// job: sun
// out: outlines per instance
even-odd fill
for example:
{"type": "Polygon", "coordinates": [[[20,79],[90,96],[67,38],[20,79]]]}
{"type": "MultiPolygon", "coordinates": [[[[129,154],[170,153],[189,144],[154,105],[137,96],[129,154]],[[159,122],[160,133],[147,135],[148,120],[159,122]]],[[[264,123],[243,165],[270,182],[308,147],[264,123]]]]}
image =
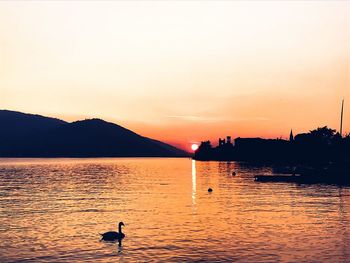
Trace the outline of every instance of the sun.
{"type": "Polygon", "coordinates": [[[199,147],[198,144],[192,144],[191,147],[192,151],[196,151],[198,148],[199,147]]]}

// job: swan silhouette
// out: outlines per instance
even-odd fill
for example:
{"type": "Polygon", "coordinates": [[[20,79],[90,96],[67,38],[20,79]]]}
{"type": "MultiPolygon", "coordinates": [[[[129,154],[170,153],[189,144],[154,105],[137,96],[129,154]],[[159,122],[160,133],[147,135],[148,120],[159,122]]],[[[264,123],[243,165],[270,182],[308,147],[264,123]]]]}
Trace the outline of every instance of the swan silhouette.
{"type": "Polygon", "coordinates": [[[122,226],[125,226],[123,222],[119,222],[118,227],[118,232],[112,231],[111,231],[101,234],[102,237],[101,240],[106,241],[117,241],[117,239],[120,243],[121,241],[125,236],[125,235],[126,234],[122,233],[122,226]]]}

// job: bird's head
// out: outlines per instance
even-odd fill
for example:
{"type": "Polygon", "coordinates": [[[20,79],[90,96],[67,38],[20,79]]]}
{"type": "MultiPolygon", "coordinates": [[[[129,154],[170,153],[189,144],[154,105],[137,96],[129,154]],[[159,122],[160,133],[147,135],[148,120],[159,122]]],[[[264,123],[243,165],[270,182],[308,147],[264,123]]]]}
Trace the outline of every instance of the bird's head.
{"type": "Polygon", "coordinates": [[[123,222],[119,222],[119,227],[124,226],[125,226],[123,222]]]}

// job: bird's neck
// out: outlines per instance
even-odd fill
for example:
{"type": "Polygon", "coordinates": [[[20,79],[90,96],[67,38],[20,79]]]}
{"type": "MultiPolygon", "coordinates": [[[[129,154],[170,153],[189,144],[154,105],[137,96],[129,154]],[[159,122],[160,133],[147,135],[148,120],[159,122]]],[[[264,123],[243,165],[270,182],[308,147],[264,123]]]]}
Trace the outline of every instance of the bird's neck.
{"type": "Polygon", "coordinates": [[[119,233],[122,233],[122,226],[120,224],[118,228],[119,228],[119,233]]]}

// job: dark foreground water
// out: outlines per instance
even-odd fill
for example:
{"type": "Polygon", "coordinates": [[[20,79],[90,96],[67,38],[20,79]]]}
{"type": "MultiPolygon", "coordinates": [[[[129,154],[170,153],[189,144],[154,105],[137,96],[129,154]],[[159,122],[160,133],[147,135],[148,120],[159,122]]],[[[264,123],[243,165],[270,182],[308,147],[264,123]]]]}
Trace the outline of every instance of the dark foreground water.
{"type": "Polygon", "coordinates": [[[0,262],[7,262],[152,262],[209,261],[268,262],[274,261],[297,262],[350,262],[350,189],[335,186],[258,183],[253,181],[253,175],[272,172],[270,168],[249,166],[233,162],[196,162],[189,159],[134,159],[0,159],[0,262]],[[99,233],[117,228],[117,222],[122,220],[125,224],[126,236],[120,249],[117,245],[99,241],[99,233]],[[212,193],[207,192],[208,187],[214,188],[212,193]],[[238,173],[234,178],[231,174],[233,170],[238,173]]]}

